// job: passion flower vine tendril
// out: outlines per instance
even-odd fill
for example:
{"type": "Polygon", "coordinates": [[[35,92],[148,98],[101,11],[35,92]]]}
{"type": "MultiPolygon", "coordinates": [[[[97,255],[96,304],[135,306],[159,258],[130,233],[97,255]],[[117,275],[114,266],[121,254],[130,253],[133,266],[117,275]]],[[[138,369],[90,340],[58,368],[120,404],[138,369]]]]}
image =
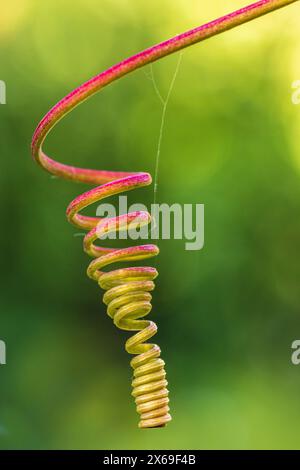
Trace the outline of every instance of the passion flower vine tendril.
{"type": "Polygon", "coordinates": [[[163,427],[171,420],[165,368],[165,363],[160,357],[161,352],[158,345],[146,342],[158,331],[155,322],[143,319],[151,310],[151,292],[154,288],[154,280],[158,274],[155,268],[147,267],[128,267],[107,272],[101,270],[105,267],[117,262],[128,262],[149,258],[157,255],[159,251],[155,245],[150,244],[120,249],[104,248],[95,244],[96,240],[109,231],[125,230],[133,223],[139,226],[150,223],[150,215],[146,212],[135,212],[108,219],[83,215],[81,211],[91,204],[113,195],[152,184],[150,174],[141,172],[135,173],[104,171],[80,168],[60,163],[46,155],[42,148],[46,136],[59,120],[85,100],[114,81],[136,70],[171,54],[287,5],[294,3],[299,0],[262,0],[147,49],[121,62],[96,76],[77,88],[56,104],[41,121],[35,131],[32,141],[32,155],[41,166],[54,175],[68,179],[97,186],[74,199],[67,208],[67,219],[77,227],[89,231],[84,239],[84,251],[95,259],[91,262],[87,270],[88,276],[97,281],[105,291],[104,302],[107,306],[107,312],[117,327],[125,330],[137,332],[126,343],[126,351],[134,356],[131,362],[134,373],[132,396],[134,396],[140,418],[139,427],[144,428],[163,427]]]}

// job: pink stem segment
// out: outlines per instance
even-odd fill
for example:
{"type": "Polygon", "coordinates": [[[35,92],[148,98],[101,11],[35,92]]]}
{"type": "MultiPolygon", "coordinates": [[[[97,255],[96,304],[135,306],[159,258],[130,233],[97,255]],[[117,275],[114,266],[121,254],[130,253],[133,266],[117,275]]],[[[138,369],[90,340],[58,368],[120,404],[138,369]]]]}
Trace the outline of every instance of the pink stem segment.
{"type": "Polygon", "coordinates": [[[42,145],[46,136],[56,123],[76,106],[101,89],[119,78],[143,66],[182,49],[298,0],[262,0],[216,20],[161,43],[125,60],[93,78],[73,91],[52,108],[39,124],[33,136],[32,147],[33,157],[47,170],[55,175],[74,180],[93,184],[98,186],[80,195],[70,203],[67,212],[68,220],[78,227],[88,230],[83,243],[85,252],[94,258],[87,270],[88,276],[97,281],[105,291],[104,302],[107,306],[107,312],[117,327],[127,331],[133,331],[134,335],[127,340],[125,347],[128,353],[134,355],[131,364],[133,371],[132,392],[140,418],[139,427],[144,428],[162,427],[171,421],[165,366],[159,346],[149,341],[156,334],[157,328],[155,322],[144,319],[151,311],[151,292],[154,288],[154,280],[158,273],[154,267],[133,267],[121,268],[108,272],[101,269],[116,263],[142,260],[156,256],[160,250],[154,245],[150,244],[119,249],[102,247],[95,243],[102,235],[126,229],[134,223],[138,227],[149,223],[151,215],[146,212],[137,212],[106,219],[89,216],[79,213],[88,206],[109,196],[151,184],[151,176],[147,173],[127,173],[103,171],[79,168],[62,164],[48,157],[42,150],[42,145]]]}
{"type": "Polygon", "coordinates": [[[83,182],[96,184],[114,180],[117,177],[127,176],[131,173],[112,172],[84,169],[62,164],[48,157],[42,150],[42,145],[46,136],[56,123],[75,107],[104,87],[123,76],[159,59],[183,49],[189,46],[214,36],[251,20],[293,3],[299,0],[261,0],[213,21],[188,31],[147,49],[125,60],[92,78],[74,90],[54,106],[41,121],[36,129],[32,141],[32,155],[46,170],[58,176],[83,182]]]}

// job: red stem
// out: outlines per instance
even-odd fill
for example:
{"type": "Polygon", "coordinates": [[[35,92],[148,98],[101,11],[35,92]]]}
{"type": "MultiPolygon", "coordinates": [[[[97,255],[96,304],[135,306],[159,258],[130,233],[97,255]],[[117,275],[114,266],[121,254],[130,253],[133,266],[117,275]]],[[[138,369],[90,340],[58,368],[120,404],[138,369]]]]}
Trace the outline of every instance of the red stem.
{"type": "Polygon", "coordinates": [[[107,85],[127,74],[159,59],[223,32],[292,3],[299,0],[261,0],[220,18],[174,37],[166,41],[145,50],[117,64],[86,82],[74,90],[53,107],[42,120],[35,131],[32,141],[32,155],[44,168],[55,175],[70,179],[96,184],[111,181],[117,177],[127,176],[129,173],[102,171],[78,168],[62,164],[48,157],[42,150],[43,141],[48,133],[60,119],[89,97],[107,85]]]}

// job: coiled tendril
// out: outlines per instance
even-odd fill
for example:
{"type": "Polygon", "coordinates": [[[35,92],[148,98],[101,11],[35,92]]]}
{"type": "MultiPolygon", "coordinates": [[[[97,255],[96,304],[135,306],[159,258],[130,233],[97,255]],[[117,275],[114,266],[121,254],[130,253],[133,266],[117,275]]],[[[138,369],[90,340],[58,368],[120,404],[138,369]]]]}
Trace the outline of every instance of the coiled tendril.
{"type": "Polygon", "coordinates": [[[67,210],[67,216],[70,222],[81,228],[90,229],[84,239],[84,249],[86,253],[95,258],[90,264],[87,271],[89,277],[97,281],[106,292],[103,299],[107,307],[107,313],[113,320],[115,325],[121,329],[139,332],[126,341],[126,349],[128,353],[138,355],[131,360],[131,365],[134,370],[133,390],[132,394],[135,398],[138,412],[141,416],[139,426],[143,428],[163,426],[172,419],[169,414],[167,382],[165,378],[164,362],[160,357],[160,349],[156,344],[145,343],[157,332],[157,327],[154,322],[142,319],[151,311],[151,292],[154,288],[153,281],[158,274],[155,268],[147,267],[139,267],[118,269],[110,272],[103,272],[102,268],[121,261],[134,261],[152,257],[158,255],[158,248],[151,244],[120,249],[108,249],[97,246],[94,242],[109,232],[140,226],[150,222],[150,214],[146,212],[135,212],[108,219],[90,218],[80,215],[78,212],[92,203],[108,196],[150,184],[151,176],[145,172],[124,177],[105,184],[85,193],[72,201],[67,210]]]}
{"type": "Polygon", "coordinates": [[[36,161],[48,171],[57,176],[98,186],[73,200],[67,209],[67,219],[77,227],[89,231],[84,239],[84,250],[95,259],[88,266],[88,275],[97,281],[106,292],[104,298],[108,314],[113,320],[116,326],[124,330],[137,331],[126,343],[126,350],[135,356],[130,363],[134,370],[133,393],[137,406],[137,410],[141,417],[139,426],[143,428],[163,426],[170,421],[168,392],[164,362],[160,357],[160,349],[157,345],[146,342],[155,335],[157,328],[155,322],[143,319],[151,310],[151,292],[154,288],[154,280],[158,274],[155,268],[147,267],[128,267],[104,273],[101,269],[119,261],[126,262],[141,260],[158,255],[158,248],[151,244],[121,249],[111,249],[98,246],[94,243],[101,235],[114,230],[123,230],[133,225],[140,226],[150,222],[150,215],[146,212],[136,212],[109,219],[101,219],[80,214],[82,209],[106,197],[151,184],[151,176],[147,173],[133,173],[115,172],[78,168],[57,162],[43,152],[42,145],[48,133],[56,123],[75,107],[108,84],[137,69],[184,48],[289,4],[299,0],[262,0],[237,11],[161,43],[123,61],[81,85],[64,98],[47,113],[38,126],[32,139],[32,154],[36,161]]]}

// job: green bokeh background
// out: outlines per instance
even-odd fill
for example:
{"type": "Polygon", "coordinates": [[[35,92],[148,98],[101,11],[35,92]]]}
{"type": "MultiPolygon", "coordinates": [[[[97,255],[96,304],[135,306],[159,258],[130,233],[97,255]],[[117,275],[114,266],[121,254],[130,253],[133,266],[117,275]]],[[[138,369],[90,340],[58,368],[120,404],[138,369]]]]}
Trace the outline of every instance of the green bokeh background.
{"type": "MultiPolygon", "coordinates": [[[[55,102],[85,80],[137,51],[244,5],[248,1],[151,0],[43,0],[0,0],[0,78],[7,84],[7,105],[0,106],[1,154],[0,184],[1,226],[0,338],[7,343],[7,364],[0,367],[0,447],[4,449],[107,449],[299,448],[300,368],[291,364],[291,343],[300,337],[300,217],[300,151],[299,147],[300,107],[291,104],[292,82],[300,78],[299,4],[294,5],[186,50],[167,112],[159,176],[158,203],[205,203],[205,247],[198,253],[184,250],[184,241],[159,241],[161,255],[150,263],[159,269],[151,317],[159,326],[157,338],[167,364],[173,422],[164,429],[140,431],[131,392],[129,358],[123,347],[128,334],[116,329],[105,312],[99,288],[85,274],[89,259],[82,251],[82,237],[65,220],[65,207],[87,187],[50,177],[30,159],[30,138],[39,120],[55,102]]],[[[144,71],[139,71],[108,88],[68,116],[48,139],[46,150],[57,160],[100,169],[154,172],[161,106],[144,71]]],[[[160,92],[166,94],[178,57],[174,56],[153,65],[160,92]]],[[[153,186],[130,194],[129,201],[150,204],[153,199],[153,186]]]]}

